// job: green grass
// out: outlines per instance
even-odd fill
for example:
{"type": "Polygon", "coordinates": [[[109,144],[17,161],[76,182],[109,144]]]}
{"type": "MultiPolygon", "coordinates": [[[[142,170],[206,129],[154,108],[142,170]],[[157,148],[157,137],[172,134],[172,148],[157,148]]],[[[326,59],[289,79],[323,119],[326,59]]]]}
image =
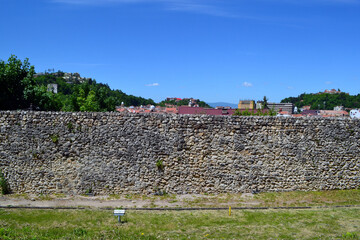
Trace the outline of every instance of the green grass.
{"type": "Polygon", "coordinates": [[[262,206],[319,206],[349,205],[360,205],[360,189],[355,189],[353,190],[341,190],[323,191],[319,191],[305,192],[299,191],[276,193],[262,193],[254,195],[254,199],[260,201],[262,206]]]}
{"type": "Polygon", "coordinates": [[[342,208],[338,209],[283,210],[249,210],[245,211],[235,210],[230,217],[227,211],[164,211],[160,212],[152,211],[132,211],[128,210],[122,224],[117,224],[117,218],[113,216],[112,211],[88,210],[40,210],[18,209],[0,209],[0,239],[360,239],[360,208],[342,208]]]}
{"type": "Polygon", "coordinates": [[[352,205],[360,205],[360,189],[354,189],[352,190],[342,190],[320,191],[314,191],[304,192],[300,191],[286,192],[276,192],[255,194],[251,197],[242,197],[242,194],[229,194],[207,195],[203,195],[195,197],[192,199],[185,200],[186,206],[193,207],[218,207],[221,205],[230,205],[234,207],[287,207],[318,206],[352,205]]]}

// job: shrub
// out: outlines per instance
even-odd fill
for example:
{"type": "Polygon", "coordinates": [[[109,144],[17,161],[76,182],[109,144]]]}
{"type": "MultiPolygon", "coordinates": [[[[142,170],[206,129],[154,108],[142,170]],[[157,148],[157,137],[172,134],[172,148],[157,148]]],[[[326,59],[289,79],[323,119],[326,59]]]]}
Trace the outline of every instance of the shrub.
{"type": "Polygon", "coordinates": [[[3,195],[11,193],[10,192],[10,188],[8,183],[5,177],[1,171],[0,172],[0,185],[1,191],[3,195]]]}

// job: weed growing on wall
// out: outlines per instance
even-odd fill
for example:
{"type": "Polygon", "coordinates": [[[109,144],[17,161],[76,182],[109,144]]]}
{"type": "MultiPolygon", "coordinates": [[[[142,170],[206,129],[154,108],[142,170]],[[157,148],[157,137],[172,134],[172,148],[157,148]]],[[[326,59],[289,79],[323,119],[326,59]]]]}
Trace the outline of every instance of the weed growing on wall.
{"type": "Polygon", "coordinates": [[[163,171],[165,166],[164,167],[163,160],[159,160],[156,162],[156,166],[158,169],[159,170],[163,171]]]}
{"type": "Polygon", "coordinates": [[[91,186],[90,188],[86,189],[85,194],[88,195],[92,195],[93,193],[91,186]]]}
{"type": "Polygon", "coordinates": [[[73,124],[70,122],[68,122],[67,127],[69,131],[73,130],[74,128],[73,124]]]}
{"type": "Polygon", "coordinates": [[[167,192],[165,190],[161,190],[161,188],[157,186],[155,186],[154,189],[154,195],[161,196],[167,195],[167,192]]]}
{"type": "Polygon", "coordinates": [[[1,192],[3,195],[11,193],[10,192],[10,188],[8,183],[6,179],[1,170],[0,171],[0,184],[1,192]]]}
{"type": "Polygon", "coordinates": [[[59,135],[55,134],[54,134],[50,136],[53,143],[58,143],[59,139],[59,135]]]}

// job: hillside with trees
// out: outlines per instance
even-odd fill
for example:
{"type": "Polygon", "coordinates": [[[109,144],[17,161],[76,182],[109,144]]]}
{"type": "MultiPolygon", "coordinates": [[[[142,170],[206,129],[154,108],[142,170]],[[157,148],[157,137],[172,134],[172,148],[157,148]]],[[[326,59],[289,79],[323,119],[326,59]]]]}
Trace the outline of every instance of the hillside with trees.
{"type": "MultiPolygon", "coordinates": [[[[188,106],[190,101],[190,99],[182,99],[178,101],[172,100],[167,100],[161,101],[158,105],[162,107],[165,107],[168,103],[168,105],[181,106],[188,106]]],[[[198,99],[195,99],[195,102],[192,103],[196,103],[200,107],[209,108],[213,108],[205,102],[198,99]]]]}
{"type": "MultiPolygon", "coordinates": [[[[136,97],[132,95],[128,95],[119,90],[111,90],[107,84],[98,83],[94,80],[88,78],[81,81],[76,80],[71,82],[67,81],[62,77],[56,76],[53,74],[47,74],[36,77],[34,80],[36,84],[42,86],[46,86],[49,84],[57,84],[58,88],[57,96],[62,106],[60,110],[65,111],[114,111],[115,107],[124,103],[125,106],[132,106],[149,105],[147,104],[155,105],[155,102],[151,99],[147,99],[140,97],[136,97]]],[[[61,72],[57,72],[57,75],[61,75],[61,72]]]]}
{"type": "Polygon", "coordinates": [[[156,105],[153,100],[126,94],[119,90],[111,90],[107,84],[98,83],[94,80],[90,78],[81,78],[80,75],[72,74],[67,79],[66,74],[60,71],[41,74],[35,74],[34,66],[31,66],[27,58],[23,62],[12,54],[7,62],[0,60],[0,110],[30,109],[48,111],[114,111],[116,106],[124,103],[125,106],[156,105]],[[52,92],[48,88],[49,84],[57,84],[57,93],[52,92]]]}
{"type": "Polygon", "coordinates": [[[7,110],[26,109],[34,105],[35,105],[39,108],[46,110],[59,110],[61,107],[58,97],[54,93],[48,92],[45,86],[37,85],[33,77],[34,73],[35,73],[34,66],[30,66],[29,60],[25,59],[23,62],[13,55],[5,62],[0,59],[0,110],[7,110]]]}
{"type": "Polygon", "coordinates": [[[350,95],[344,92],[336,93],[335,94],[325,93],[310,94],[304,93],[296,97],[287,97],[280,102],[285,103],[289,102],[295,104],[296,107],[301,108],[301,107],[311,105],[311,109],[332,110],[337,106],[343,106],[348,109],[355,108],[360,108],[360,94],[356,95],[350,95]]]}

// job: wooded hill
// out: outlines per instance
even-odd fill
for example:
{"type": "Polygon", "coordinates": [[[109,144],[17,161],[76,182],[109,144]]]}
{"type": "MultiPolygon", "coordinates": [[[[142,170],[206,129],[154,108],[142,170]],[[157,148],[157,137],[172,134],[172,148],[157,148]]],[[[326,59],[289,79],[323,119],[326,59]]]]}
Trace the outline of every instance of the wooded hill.
{"type": "MultiPolygon", "coordinates": [[[[153,100],[126,94],[120,90],[112,90],[107,84],[97,83],[94,79],[81,77],[79,73],[65,73],[61,71],[56,72],[53,70],[43,73],[36,74],[34,66],[31,66],[28,59],[22,61],[13,55],[6,62],[0,59],[0,110],[9,110],[28,109],[46,111],[85,111],[92,112],[115,111],[116,106],[120,106],[122,103],[126,106],[155,105],[165,106],[165,103],[174,103],[164,101],[157,105],[153,100]]],[[[189,100],[183,100],[173,105],[188,105],[189,100]]],[[[197,100],[198,104],[203,107],[211,107],[202,101],[197,100]]]]}
{"type": "Polygon", "coordinates": [[[13,55],[6,62],[0,59],[0,110],[9,110],[28,109],[48,111],[114,111],[116,106],[123,102],[125,106],[132,106],[146,105],[150,104],[155,105],[153,100],[126,94],[119,90],[111,90],[107,84],[98,83],[94,80],[74,75],[76,79],[63,78],[66,73],[56,72],[41,74],[35,74],[35,67],[31,66],[28,59],[22,61],[13,55]],[[49,84],[57,84],[57,93],[48,90],[49,84]]]}
{"type": "MultiPolygon", "coordinates": [[[[190,101],[190,99],[183,99],[179,101],[171,100],[165,100],[158,103],[159,106],[164,107],[168,104],[176,106],[188,106],[190,101]]],[[[213,108],[205,102],[198,99],[196,99],[196,104],[200,106],[199,107],[209,108],[213,108]]]]}
{"type": "Polygon", "coordinates": [[[285,103],[289,102],[295,104],[296,107],[301,108],[301,107],[311,105],[311,109],[332,110],[337,106],[343,106],[348,109],[355,108],[360,108],[360,94],[356,95],[350,95],[341,91],[340,93],[330,94],[332,93],[323,93],[311,94],[304,93],[296,97],[289,97],[282,100],[281,103],[285,103]]]}
{"type": "Polygon", "coordinates": [[[82,81],[75,80],[70,82],[66,80],[61,76],[61,72],[58,72],[57,77],[53,74],[48,74],[37,76],[34,80],[37,85],[44,86],[48,86],[48,84],[57,84],[58,90],[57,96],[56,98],[61,106],[58,110],[67,111],[114,111],[116,106],[120,106],[123,102],[125,106],[155,105],[156,103],[151,99],[146,99],[141,97],[137,97],[132,95],[128,95],[120,90],[111,90],[107,84],[99,83],[92,79],[87,78],[82,81]]]}

